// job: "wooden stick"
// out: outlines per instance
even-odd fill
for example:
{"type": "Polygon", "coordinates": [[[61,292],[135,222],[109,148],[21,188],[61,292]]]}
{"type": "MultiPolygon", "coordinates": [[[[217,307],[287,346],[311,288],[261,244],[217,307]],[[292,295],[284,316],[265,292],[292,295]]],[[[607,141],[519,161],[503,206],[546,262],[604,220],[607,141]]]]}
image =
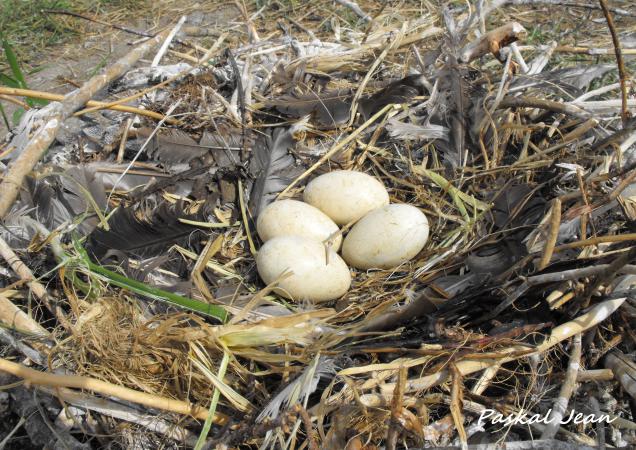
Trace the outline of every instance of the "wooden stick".
{"type": "Polygon", "coordinates": [[[31,317],[24,312],[11,301],[6,293],[2,293],[0,296],[0,321],[10,327],[21,331],[25,331],[44,337],[50,337],[50,333],[31,317]]]}
{"type": "Polygon", "coordinates": [[[591,245],[596,245],[602,243],[609,243],[631,241],[636,241],[636,233],[627,233],[625,234],[615,235],[595,237],[560,245],[554,248],[554,252],[559,252],[564,250],[583,247],[591,245]]]}
{"type": "Polygon", "coordinates": [[[462,449],[467,447],[467,441],[468,437],[463,424],[464,418],[462,413],[463,407],[463,378],[461,373],[455,364],[451,363],[450,366],[450,371],[452,376],[451,391],[451,400],[450,409],[452,418],[456,428],[462,449]]]}
{"type": "Polygon", "coordinates": [[[7,95],[4,95],[0,94],[0,100],[4,100],[10,103],[12,103],[24,109],[24,110],[28,110],[31,109],[29,105],[19,100],[7,95]]]}
{"type": "MultiPolygon", "coordinates": [[[[117,104],[117,102],[112,102],[108,103],[104,102],[90,100],[86,102],[87,106],[97,109],[110,109],[123,112],[127,112],[145,116],[158,120],[162,120],[165,116],[159,113],[141,109],[131,106],[117,104]]],[[[11,96],[22,96],[31,98],[35,98],[54,101],[62,101],[66,97],[63,95],[27,89],[11,88],[0,86],[0,94],[11,96]]],[[[168,123],[180,123],[175,119],[169,119],[168,123]]],[[[85,113],[91,111],[86,110],[84,112],[80,111],[77,113],[85,113]]]]}
{"type": "Polygon", "coordinates": [[[614,379],[614,372],[610,369],[596,369],[594,370],[579,370],[577,377],[577,382],[592,381],[609,381],[614,379]]]}
{"type": "MultiPolygon", "coordinates": [[[[0,358],[0,371],[6,372],[20,378],[24,379],[28,385],[83,389],[89,390],[106,396],[110,396],[160,410],[191,416],[204,421],[208,414],[208,409],[187,402],[138,391],[93,378],[74,375],[60,375],[38,371],[16,363],[0,358]]],[[[217,413],[214,418],[214,423],[222,425],[227,423],[228,418],[217,413]]]]}
{"type": "Polygon", "coordinates": [[[40,127],[22,150],[20,156],[13,161],[5,173],[0,188],[0,219],[8,213],[16,199],[25,176],[30,172],[40,159],[53,141],[63,121],[85,104],[97,92],[109,84],[112,80],[120,77],[150,50],[164,40],[167,30],[133,49],[125,56],[102,73],[91,78],[80,88],[66,95],[61,103],[53,103],[45,107],[51,114],[47,123],[40,127]]]}
{"type": "Polygon", "coordinates": [[[572,104],[537,98],[525,97],[504,97],[497,107],[498,109],[513,108],[537,108],[555,112],[568,114],[583,119],[587,119],[591,117],[590,113],[572,104]]]}
{"type": "Polygon", "coordinates": [[[636,362],[629,359],[629,357],[618,350],[614,350],[606,357],[604,365],[613,371],[615,378],[619,381],[623,388],[632,398],[636,400],[636,362]]]}
{"type": "MultiPolygon", "coordinates": [[[[58,398],[62,404],[65,402],[76,407],[96,412],[100,414],[140,425],[152,432],[162,434],[173,440],[184,443],[189,447],[194,447],[196,440],[193,433],[184,428],[155,415],[145,413],[134,408],[120,403],[92,395],[85,392],[81,392],[65,388],[52,388],[40,386],[38,390],[58,398]]],[[[66,411],[62,411],[61,414],[66,414],[66,411]]]]}
{"type": "Polygon", "coordinates": [[[0,237],[0,255],[20,278],[21,279],[26,281],[34,294],[38,298],[42,301],[49,311],[55,314],[55,311],[51,303],[48,293],[43,285],[38,282],[28,266],[24,264],[7,243],[5,240],[0,237]]]}
{"type": "Polygon", "coordinates": [[[459,60],[464,63],[468,63],[476,59],[489,53],[493,53],[494,56],[499,57],[499,50],[522,38],[527,33],[524,27],[517,22],[512,22],[492,30],[467,45],[461,50],[459,60]]]}
{"type": "Polygon", "coordinates": [[[607,4],[606,0],[599,0],[600,5],[607,22],[608,27],[611,35],[615,53],[619,76],[619,79],[621,87],[621,102],[622,100],[621,115],[623,128],[627,128],[630,115],[627,108],[628,92],[627,84],[628,76],[624,63],[620,44],[609,8],[607,4]]]}
{"type": "MultiPolygon", "coordinates": [[[[555,52],[570,53],[578,54],[597,55],[606,55],[615,54],[615,50],[608,48],[597,48],[574,46],[558,46],[555,48],[555,52]]],[[[630,48],[621,50],[624,55],[636,55],[636,48],[630,48]]]]}
{"type": "Polygon", "coordinates": [[[403,390],[407,376],[407,367],[401,367],[398,373],[398,377],[392,400],[391,409],[391,417],[387,433],[386,444],[386,450],[395,450],[401,427],[399,422],[402,418],[403,400],[404,394],[403,390]]]}

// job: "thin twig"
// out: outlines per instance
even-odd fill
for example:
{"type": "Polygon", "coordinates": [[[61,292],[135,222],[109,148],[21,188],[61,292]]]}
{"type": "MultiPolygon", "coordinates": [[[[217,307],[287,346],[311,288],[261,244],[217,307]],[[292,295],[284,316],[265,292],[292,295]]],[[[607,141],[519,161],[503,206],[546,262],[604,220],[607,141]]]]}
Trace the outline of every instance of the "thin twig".
{"type": "Polygon", "coordinates": [[[64,10],[48,9],[44,9],[40,11],[48,14],[65,15],[78,18],[96,23],[118,29],[127,33],[136,35],[144,37],[154,37],[155,35],[146,32],[133,29],[123,26],[117,24],[113,24],[99,19],[94,17],[90,17],[86,15],[74,12],[64,10]]]}
{"type": "Polygon", "coordinates": [[[555,247],[553,252],[560,252],[569,249],[584,247],[604,243],[609,243],[631,241],[636,241],[636,233],[627,233],[625,234],[596,237],[560,245],[555,247]]]}
{"type": "Polygon", "coordinates": [[[613,20],[607,4],[606,0],[599,0],[600,5],[607,22],[609,30],[611,35],[616,57],[621,88],[621,99],[622,101],[621,116],[623,128],[627,128],[630,115],[627,104],[628,94],[627,82],[628,76],[625,67],[623,57],[622,55],[620,42],[614,26],[613,20]]]}
{"type": "Polygon", "coordinates": [[[386,450],[395,450],[401,427],[400,422],[402,414],[404,391],[404,387],[407,376],[407,368],[402,366],[398,372],[398,378],[395,389],[393,393],[391,408],[391,417],[387,434],[386,445],[386,450]]]}
{"type": "MultiPolygon", "coordinates": [[[[159,113],[126,105],[120,105],[118,101],[109,103],[91,100],[86,102],[86,106],[92,107],[96,109],[110,109],[118,111],[132,113],[148,117],[159,120],[163,119],[165,116],[159,113]]],[[[46,92],[27,89],[11,88],[0,86],[0,94],[12,96],[22,96],[32,98],[54,101],[61,101],[66,97],[63,95],[46,92]]],[[[80,115],[90,111],[85,110],[76,112],[74,115],[80,115]]],[[[181,122],[175,119],[170,119],[169,123],[178,124],[181,122]]]]}
{"type": "Polygon", "coordinates": [[[348,0],[336,0],[336,2],[350,9],[364,21],[367,22],[371,22],[372,18],[362,10],[358,4],[352,1],[348,0]]]}
{"type": "Polygon", "coordinates": [[[537,108],[555,112],[568,114],[583,119],[587,119],[591,117],[590,113],[574,105],[555,101],[536,98],[524,97],[504,97],[498,105],[498,109],[513,108],[537,108]]]}
{"type": "Polygon", "coordinates": [[[467,448],[467,435],[463,423],[464,419],[462,414],[463,408],[463,377],[456,365],[451,363],[450,367],[450,371],[452,375],[451,394],[451,403],[450,407],[452,418],[458,433],[459,438],[462,448],[467,448]]]}
{"type": "Polygon", "coordinates": [[[306,409],[299,403],[297,403],[294,408],[294,412],[298,413],[301,418],[306,430],[306,433],[308,441],[308,446],[310,450],[317,450],[319,449],[313,429],[311,419],[306,409]]]}

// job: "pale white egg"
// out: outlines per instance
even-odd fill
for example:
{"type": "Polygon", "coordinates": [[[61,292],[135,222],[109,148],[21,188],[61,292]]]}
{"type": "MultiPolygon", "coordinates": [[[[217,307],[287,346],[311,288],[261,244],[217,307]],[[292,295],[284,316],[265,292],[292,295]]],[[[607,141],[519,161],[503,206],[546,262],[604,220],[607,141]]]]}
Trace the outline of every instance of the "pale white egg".
{"type": "Polygon", "coordinates": [[[377,179],[362,172],[343,170],[337,170],[322,175],[312,180],[306,187],[303,195],[304,201],[318,208],[339,225],[355,222],[370,211],[389,203],[389,195],[384,185],[377,179]]]}
{"type": "Polygon", "coordinates": [[[327,215],[318,209],[304,202],[289,199],[274,202],[267,206],[259,215],[257,221],[257,231],[261,239],[265,242],[276,236],[295,235],[312,239],[322,243],[331,237],[334,250],[338,251],[343,237],[339,234],[333,237],[340,229],[327,215]]]}
{"type": "Polygon", "coordinates": [[[415,257],[422,249],[427,241],[429,233],[429,226],[427,218],[418,208],[405,204],[391,204],[374,210],[366,215],[350,230],[343,243],[342,254],[345,261],[350,265],[360,269],[381,268],[386,269],[395,267],[415,257]]]}
{"type": "Polygon", "coordinates": [[[289,270],[292,274],[278,283],[278,288],[274,291],[284,296],[297,301],[308,300],[319,302],[328,301],[338,298],[347,292],[351,283],[351,276],[348,267],[339,255],[332,250],[327,253],[324,245],[315,240],[298,236],[278,236],[267,241],[258,252],[256,258],[258,272],[262,280],[267,284],[274,282],[284,273],[289,270]]]}

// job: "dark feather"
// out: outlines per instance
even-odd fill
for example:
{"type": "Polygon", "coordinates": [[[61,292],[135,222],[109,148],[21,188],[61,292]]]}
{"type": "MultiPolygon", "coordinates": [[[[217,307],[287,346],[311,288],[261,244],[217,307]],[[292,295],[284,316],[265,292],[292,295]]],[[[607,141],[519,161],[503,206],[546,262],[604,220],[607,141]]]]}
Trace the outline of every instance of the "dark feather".
{"type": "MultiPolygon", "coordinates": [[[[22,192],[21,201],[32,209],[31,215],[51,231],[65,223],[70,222],[82,213],[94,211],[94,206],[89,200],[89,195],[97,207],[104,211],[107,203],[104,184],[93,170],[84,165],[70,167],[61,175],[52,175],[42,179],[26,178],[26,189],[22,192]]],[[[89,233],[98,222],[95,215],[90,215],[79,225],[79,230],[84,234],[89,233]]]]}
{"type": "Polygon", "coordinates": [[[218,168],[231,167],[240,164],[241,160],[242,138],[241,130],[237,128],[233,128],[218,126],[216,132],[206,131],[200,139],[200,145],[206,148],[214,156],[214,160],[218,168]]]}
{"type": "Polygon", "coordinates": [[[295,146],[294,133],[304,128],[306,124],[304,120],[287,129],[278,128],[274,131],[272,136],[261,139],[254,147],[250,171],[256,179],[251,192],[249,206],[254,217],[275,198],[276,194],[289,185],[298,172],[294,166],[294,158],[288,151],[295,146]]]}
{"type": "Polygon", "coordinates": [[[294,118],[299,118],[310,115],[313,122],[322,127],[336,127],[347,122],[349,118],[349,114],[353,95],[352,90],[336,90],[319,93],[312,92],[302,95],[283,95],[279,99],[267,101],[265,106],[273,107],[281,113],[294,118]]]}
{"type": "Polygon", "coordinates": [[[359,109],[365,120],[367,120],[374,114],[389,104],[400,104],[410,102],[413,97],[425,94],[426,90],[425,85],[425,81],[422,75],[411,75],[393,82],[384,88],[369,97],[363,98],[359,101],[359,109]]]}
{"type": "Polygon", "coordinates": [[[460,49],[461,42],[461,38],[449,9],[445,7],[443,15],[447,29],[446,44],[444,49],[446,54],[446,68],[448,72],[450,80],[450,96],[451,100],[450,109],[450,124],[451,132],[450,137],[451,147],[456,154],[460,166],[466,162],[462,160],[465,147],[467,99],[467,90],[464,83],[464,74],[458,62],[458,53],[460,49]]]}
{"type": "Polygon", "coordinates": [[[35,219],[41,222],[46,228],[51,230],[65,222],[72,220],[72,212],[58,199],[54,188],[48,180],[38,180],[28,176],[25,180],[26,189],[21,191],[21,202],[31,208],[30,215],[35,219]]]}
{"type": "Polygon", "coordinates": [[[149,214],[139,213],[132,208],[120,207],[109,219],[110,230],[106,231],[100,228],[95,229],[88,238],[87,250],[98,258],[102,257],[110,250],[116,250],[128,255],[139,257],[157,256],[176,244],[185,244],[190,240],[195,239],[200,230],[196,227],[180,222],[178,218],[200,221],[204,221],[206,217],[202,214],[190,215],[184,212],[181,204],[171,205],[163,202],[149,214]]]}
{"type": "Polygon", "coordinates": [[[155,159],[161,162],[169,165],[187,163],[194,159],[202,157],[208,152],[207,148],[198,144],[188,133],[178,129],[164,129],[153,137],[147,152],[150,158],[155,159]]]}
{"type": "Polygon", "coordinates": [[[545,212],[546,207],[546,203],[545,199],[529,186],[525,184],[507,185],[499,191],[493,201],[493,206],[491,211],[493,223],[497,229],[509,228],[513,230],[515,236],[522,238],[538,225],[545,212]]]}
{"type": "MultiPolygon", "coordinates": [[[[309,115],[314,123],[323,127],[336,127],[346,123],[349,118],[354,92],[348,89],[326,91],[321,93],[312,92],[302,95],[285,95],[276,100],[266,101],[266,106],[273,107],[282,113],[291,117],[299,118],[309,115]]],[[[421,75],[411,75],[391,83],[371,96],[362,97],[359,101],[358,108],[365,120],[390,103],[396,104],[407,103],[414,97],[425,93],[424,83],[421,75]]]]}

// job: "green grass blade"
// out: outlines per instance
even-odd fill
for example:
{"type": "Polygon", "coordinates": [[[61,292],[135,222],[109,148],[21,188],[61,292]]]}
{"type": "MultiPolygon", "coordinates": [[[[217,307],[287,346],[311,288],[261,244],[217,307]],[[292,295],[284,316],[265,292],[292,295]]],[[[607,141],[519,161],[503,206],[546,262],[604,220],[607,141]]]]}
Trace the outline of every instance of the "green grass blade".
{"type": "Polygon", "coordinates": [[[8,41],[6,39],[2,39],[2,46],[4,50],[6,58],[14,78],[19,84],[19,88],[28,89],[16,55],[8,41]]]}
{"type": "MultiPolygon", "coordinates": [[[[3,38],[2,41],[2,45],[13,76],[12,78],[4,74],[0,74],[0,81],[10,87],[28,89],[27,83],[21,68],[16,54],[8,41],[3,38]]],[[[32,107],[39,105],[43,106],[48,104],[48,100],[26,98],[25,100],[28,105],[32,107]]]]}
{"type": "Polygon", "coordinates": [[[0,83],[12,88],[20,88],[20,85],[18,81],[1,72],[0,73],[0,83]]]}
{"type": "Polygon", "coordinates": [[[148,298],[166,302],[185,309],[211,317],[213,317],[224,323],[228,320],[228,313],[224,308],[218,305],[213,305],[189,298],[147,285],[141,281],[134,280],[92,262],[87,252],[83,247],[76,235],[72,240],[73,247],[78,255],[77,259],[79,263],[96,275],[104,280],[122,288],[126,289],[148,298]]]}
{"type": "Polygon", "coordinates": [[[15,110],[12,116],[12,118],[14,125],[17,125],[20,121],[25,111],[23,108],[19,108],[15,110]]]}
{"type": "Polygon", "coordinates": [[[5,113],[3,106],[2,108],[2,104],[0,104],[0,115],[2,116],[3,120],[5,123],[7,130],[10,130],[11,128],[8,118],[6,115],[6,111],[5,113]]]}
{"type": "Polygon", "coordinates": [[[227,320],[228,314],[222,306],[208,304],[197,300],[181,296],[161,289],[146,285],[145,283],[134,280],[105,268],[88,260],[82,259],[89,270],[103,279],[119,287],[129,290],[145,297],[166,302],[185,309],[208,316],[213,317],[223,322],[227,320]]]}
{"type": "MultiPolygon", "coordinates": [[[[206,418],[204,425],[193,450],[201,450],[204,445],[211,427],[220,396],[220,390],[215,387],[212,397],[207,418],[206,418]]],[[[225,349],[218,373],[218,378],[222,381],[229,363],[229,352],[225,349]]]]}

